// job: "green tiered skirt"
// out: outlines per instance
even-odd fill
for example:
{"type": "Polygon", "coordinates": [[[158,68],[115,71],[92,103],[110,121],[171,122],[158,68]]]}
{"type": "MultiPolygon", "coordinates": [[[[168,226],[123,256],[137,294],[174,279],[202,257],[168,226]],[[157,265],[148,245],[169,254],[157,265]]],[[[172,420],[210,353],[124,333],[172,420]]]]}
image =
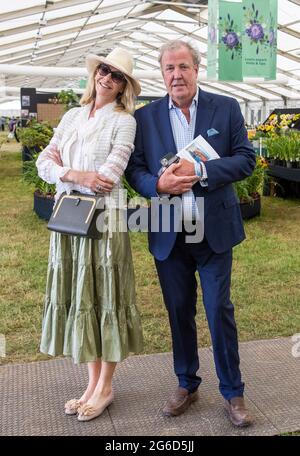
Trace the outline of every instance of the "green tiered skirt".
{"type": "Polygon", "coordinates": [[[130,352],[139,354],[142,350],[143,341],[140,317],[136,306],[134,273],[129,236],[128,233],[111,233],[110,239],[108,233],[103,233],[102,238],[97,240],[76,236],[63,235],[59,233],[51,233],[45,304],[43,319],[40,351],[53,356],[65,355],[72,357],[75,363],[94,361],[99,358],[109,362],[119,362],[128,356],[130,352]]]}

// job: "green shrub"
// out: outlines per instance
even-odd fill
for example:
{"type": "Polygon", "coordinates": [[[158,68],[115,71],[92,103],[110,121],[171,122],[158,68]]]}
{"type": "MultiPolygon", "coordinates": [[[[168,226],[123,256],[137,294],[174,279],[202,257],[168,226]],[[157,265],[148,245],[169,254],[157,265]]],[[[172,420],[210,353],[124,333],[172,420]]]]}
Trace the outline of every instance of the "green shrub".
{"type": "Polygon", "coordinates": [[[49,143],[53,135],[53,129],[48,122],[38,122],[34,119],[30,120],[27,126],[22,128],[18,126],[17,133],[18,137],[21,142],[23,146],[27,147],[30,149],[34,148],[38,148],[41,150],[45,148],[49,143]]]}
{"type": "Polygon", "coordinates": [[[241,181],[234,183],[234,187],[237,195],[241,203],[242,202],[248,202],[252,201],[260,195],[262,196],[265,179],[267,178],[266,173],[268,166],[267,162],[261,157],[257,157],[256,162],[256,166],[251,176],[248,177],[241,181]]]}
{"type": "Polygon", "coordinates": [[[135,191],[130,185],[127,181],[125,177],[123,175],[122,182],[125,190],[126,188],[127,192],[127,199],[128,201],[134,198],[139,197],[140,197],[140,194],[135,191]]]}
{"type": "Polygon", "coordinates": [[[285,134],[277,136],[273,136],[266,139],[267,155],[270,158],[282,160],[294,162],[300,160],[300,133],[298,132],[288,130],[285,134]]]}
{"type": "Polygon", "coordinates": [[[58,95],[57,97],[59,102],[63,104],[65,108],[65,112],[72,108],[75,107],[79,106],[79,98],[77,94],[71,89],[67,90],[61,90],[58,95]]]}
{"type": "Polygon", "coordinates": [[[33,186],[37,190],[41,193],[45,195],[54,196],[56,191],[56,187],[55,184],[49,184],[40,178],[38,174],[38,170],[36,166],[36,162],[39,155],[38,153],[33,155],[33,159],[28,161],[24,162],[23,167],[23,177],[24,181],[33,186]]]}

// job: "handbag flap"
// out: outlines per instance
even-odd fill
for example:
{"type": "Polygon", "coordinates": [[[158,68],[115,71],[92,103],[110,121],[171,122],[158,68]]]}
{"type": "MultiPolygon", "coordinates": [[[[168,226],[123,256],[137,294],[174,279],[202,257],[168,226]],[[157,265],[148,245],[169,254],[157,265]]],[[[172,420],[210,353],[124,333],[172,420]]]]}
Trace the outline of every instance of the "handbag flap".
{"type": "Polygon", "coordinates": [[[97,207],[98,197],[92,195],[74,194],[67,195],[64,192],[59,199],[54,209],[48,224],[48,228],[55,231],[63,232],[67,234],[87,235],[97,207]]]}

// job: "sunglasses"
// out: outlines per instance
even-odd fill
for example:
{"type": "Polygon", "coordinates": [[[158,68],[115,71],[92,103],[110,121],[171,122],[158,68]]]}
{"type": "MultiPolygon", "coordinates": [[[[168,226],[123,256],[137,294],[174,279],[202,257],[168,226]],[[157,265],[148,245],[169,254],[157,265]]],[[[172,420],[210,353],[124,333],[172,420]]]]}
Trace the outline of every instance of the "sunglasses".
{"type": "Polygon", "coordinates": [[[111,74],[111,79],[116,83],[121,83],[125,81],[126,81],[126,79],[123,73],[119,71],[112,71],[108,65],[104,64],[100,64],[97,69],[97,70],[101,76],[106,76],[109,74],[111,74]]]}

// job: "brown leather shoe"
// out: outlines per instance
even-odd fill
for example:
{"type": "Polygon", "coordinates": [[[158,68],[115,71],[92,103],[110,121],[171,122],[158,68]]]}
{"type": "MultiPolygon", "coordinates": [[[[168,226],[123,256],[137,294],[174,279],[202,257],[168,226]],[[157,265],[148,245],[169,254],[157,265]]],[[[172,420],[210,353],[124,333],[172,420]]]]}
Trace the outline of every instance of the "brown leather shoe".
{"type": "Polygon", "coordinates": [[[174,393],[168,401],[163,409],[163,416],[177,416],[185,412],[192,403],[198,399],[198,395],[197,391],[193,392],[194,393],[189,393],[187,389],[178,386],[174,393]]]}
{"type": "Polygon", "coordinates": [[[225,400],[225,408],[228,414],[230,420],[235,426],[240,427],[245,427],[249,426],[253,423],[253,419],[250,414],[245,405],[244,398],[242,397],[235,397],[229,400],[225,400]]]}

